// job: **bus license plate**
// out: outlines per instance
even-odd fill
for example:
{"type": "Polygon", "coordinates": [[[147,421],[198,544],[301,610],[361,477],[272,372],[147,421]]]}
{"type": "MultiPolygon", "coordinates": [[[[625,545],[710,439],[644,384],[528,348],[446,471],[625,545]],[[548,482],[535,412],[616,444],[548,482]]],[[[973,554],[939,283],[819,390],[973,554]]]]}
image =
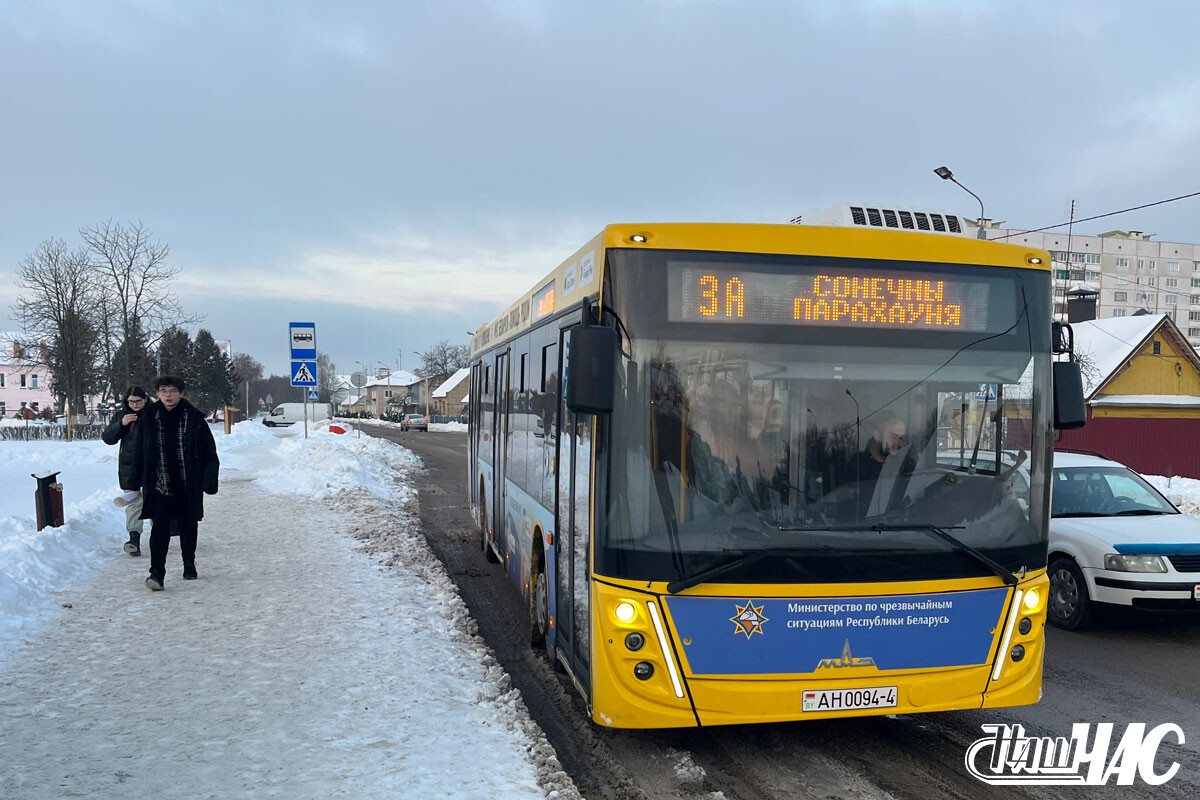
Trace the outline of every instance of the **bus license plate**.
{"type": "Polygon", "coordinates": [[[803,692],[802,712],[812,712],[835,711],[897,706],[897,686],[892,686],[852,689],[818,690],[807,690],[803,692]]]}

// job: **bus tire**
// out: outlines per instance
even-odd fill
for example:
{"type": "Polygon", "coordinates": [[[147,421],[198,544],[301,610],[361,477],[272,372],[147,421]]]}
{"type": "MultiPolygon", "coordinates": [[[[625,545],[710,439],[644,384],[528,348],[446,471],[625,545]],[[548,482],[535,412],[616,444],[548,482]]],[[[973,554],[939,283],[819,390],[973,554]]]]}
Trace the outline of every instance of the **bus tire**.
{"type": "Polygon", "coordinates": [[[560,669],[554,647],[551,643],[551,633],[549,603],[548,599],[549,593],[548,576],[543,563],[542,569],[536,574],[534,589],[531,596],[530,612],[531,616],[531,646],[535,648],[544,648],[551,665],[556,670],[560,669]]]}
{"type": "Polygon", "coordinates": [[[1060,556],[1052,561],[1048,570],[1050,581],[1047,615],[1050,622],[1056,626],[1066,630],[1077,631],[1086,628],[1090,620],[1093,602],[1089,598],[1086,580],[1079,568],[1071,558],[1060,556]]]}
{"type": "Polygon", "coordinates": [[[487,512],[486,501],[481,490],[480,509],[480,516],[479,523],[481,548],[488,563],[498,563],[499,559],[492,549],[488,540],[487,527],[487,512]]]}

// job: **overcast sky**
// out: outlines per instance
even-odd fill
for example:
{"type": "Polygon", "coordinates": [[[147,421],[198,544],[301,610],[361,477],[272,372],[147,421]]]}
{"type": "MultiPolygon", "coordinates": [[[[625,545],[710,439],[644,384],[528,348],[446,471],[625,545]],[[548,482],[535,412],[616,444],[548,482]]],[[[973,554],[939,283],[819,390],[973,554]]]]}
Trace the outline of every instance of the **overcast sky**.
{"type": "MultiPolygon", "coordinates": [[[[976,201],[931,171],[943,163],[985,201],[988,215],[1026,229],[1064,221],[1073,198],[1082,217],[1200,190],[1200,61],[1194,54],[1200,7],[1190,2],[1038,2],[766,1],[504,2],[224,2],[3,0],[0,4],[0,311],[9,317],[18,262],[48,236],[78,242],[77,228],[106,220],[140,221],[169,246],[182,302],[214,333],[281,374],[286,368],[287,321],[316,321],[319,346],[346,372],[358,361],[417,366],[413,353],[444,339],[458,344],[607,223],[641,221],[785,221],[797,213],[852,200],[939,207],[976,217],[976,201]]],[[[1137,228],[1163,239],[1200,242],[1200,198],[1081,226],[1082,232],[1137,228]]]]}

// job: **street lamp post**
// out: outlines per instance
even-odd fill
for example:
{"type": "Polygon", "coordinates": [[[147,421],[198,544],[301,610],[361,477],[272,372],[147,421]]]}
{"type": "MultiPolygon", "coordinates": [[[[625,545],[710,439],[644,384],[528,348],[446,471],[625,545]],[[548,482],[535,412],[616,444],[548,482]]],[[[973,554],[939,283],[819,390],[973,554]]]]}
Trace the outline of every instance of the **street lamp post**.
{"type": "MultiPolygon", "coordinates": [[[[426,418],[428,422],[429,415],[431,388],[429,384],[429,376],[425,375],[422,380],[426,383],[426,388],[425,392],[426,396],[426,418]]],[[[421,354],[416,351],[411,351],[420,358],[421,354]]]]}
{"type": "Polygon", "coordinates": [[[368,385],[370,382],[369,378],[370,362],[365,363],[357,360],[354,363],[359,366],[366,380],[364,384],[360,389],[360,393],[358,402],[362,403],[363,412],[369,414],[369,404],[368,399],[370,394],[368,385]]]}
{"type": "Polygon", "coordinates": [[[986,218],[983,201],[973,192],[958,181],[949,168],[944,165],[934,169],[935,174],[943,180],[950,180],[976,199],[979,203],[980,207],[980,211],[979,224],[977,234],[977,238],[982,239],[986,239],[986,235],[984,224],[986,218]]]}

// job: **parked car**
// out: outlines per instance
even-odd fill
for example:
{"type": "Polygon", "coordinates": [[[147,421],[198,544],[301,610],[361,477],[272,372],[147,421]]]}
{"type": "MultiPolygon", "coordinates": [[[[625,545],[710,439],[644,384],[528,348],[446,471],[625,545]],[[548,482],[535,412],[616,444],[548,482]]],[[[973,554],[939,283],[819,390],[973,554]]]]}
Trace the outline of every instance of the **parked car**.
{"type": "Polygon", "coordinates": [[[1049,561],[1050,593],[1047,618],[1055,625],[1072,631],[1087,626],[1094,604],[1103,603],[1144,608],[1200,610],[1200,520],[1181,513],[1174,504],[1132,470],[1119,463],[1097,456],[1057,452],[1054,458],[1051,521],[1049,539],[1049,561]]]}
{"type": "Polygon", "coordinates": [[[400,423],[400,427],[402,431],[417,430],[428,432],[428,420],[423,414],[405,414],[400,423]]]}
{"type": "Polygon", "coordinates": [[[308,403],[306,412],[304,403],[284,403],[275,407],[267,416],[263,417],[263,424],[269,427],[278,427],[287,426],[305,420],[307,413],[307,420],[311,422],[332,418],[332,406],[328,403],[308,403]]]}

